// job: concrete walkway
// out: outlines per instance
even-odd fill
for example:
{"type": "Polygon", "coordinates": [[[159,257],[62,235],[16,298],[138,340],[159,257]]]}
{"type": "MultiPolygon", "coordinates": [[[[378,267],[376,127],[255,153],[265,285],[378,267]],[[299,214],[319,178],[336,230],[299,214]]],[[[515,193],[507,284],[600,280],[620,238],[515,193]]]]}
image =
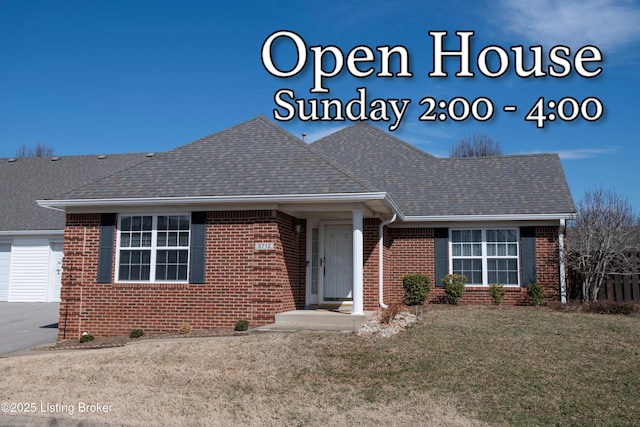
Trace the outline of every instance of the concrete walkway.
{"type": "Polygon", "coordinates": [[[21,352],[28,353],[32,347],[56,343],[58,331],[57,327],[59,315],[59,303],[18,303],[0,302],[0,357],[21,352]]]}
{"type": "Polygon", "coordinates": [[[314,331],[352,333],[357,332],[360,328],[370,317],[374,312],[368,311],[361,315],[352,315],[346,312],[319,309],[317,310],[297,310],[280,313],[275,315],[275,323],[255,328],[251,331],[260,332],[287,332],[314,331]]]}

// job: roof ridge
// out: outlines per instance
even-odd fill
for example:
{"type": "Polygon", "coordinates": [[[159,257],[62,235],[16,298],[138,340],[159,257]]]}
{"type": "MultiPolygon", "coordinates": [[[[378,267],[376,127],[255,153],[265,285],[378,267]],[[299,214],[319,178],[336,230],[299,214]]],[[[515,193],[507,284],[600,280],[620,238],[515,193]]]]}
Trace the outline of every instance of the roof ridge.
{"type": "Polygon", "coordinates": [[[306,143],[302,140],[291,133],[282,127],[274,123],[261,114],[254,119],[260,119],[275,129],[277,129],[291,138],[296,142],[298,142],[307,152],[323,161],[331,167],[344,175],[348,178],[360,185],[364,188],[374,192],[375,190],[350,173],[346,171],[323,156],[318,153],[310,147],[312,145],[306,143]]]}
{"type": "Polygon", "coordinates": [[[383,135],[388,138],[392,139],[406,147],[429,159],[437,159],[439,158],[407,142],[392,134],[385,131],[370,123],[369,121],[363,120],[324,136],[308,145],[312,145],[321,141],[324,139],[336,134],[340,133],[357,126],[365,126],[383,135]]]}
{"type": "Polygon", "coordinates": [[[105,180],[113,176],[124,172],[133,168],[137,167],[142,164],[147,163],[155,159],[160,155],[165,154],[164,152],[155,155],[151,157],[145,157],[141,159],[141,160],[130,165],[126,166],[121,169],[116,170],[110,174],[91,180],[78,187],[74,187],[74,188],[56,196],[61,197],[69,193],[75,192],[80,190],[92,184],[102,180],[105,180]]]}
{"type": "Polygon", "coordinates": [[[25,157],[18,157],[14,156],[10,157],[0,157],[0,162],[7,161],[10,159],[16,159],[16,161],[25,160],[50,160],[53,158],[58,158],[62,159],[69,158],[73,158],[75,159],[83,157],[90,158],[98,158],[98,156],[103,156],[103,155],[107,157],[112,156],[128,156],[145,155],[149,152],[132,152],[130,153],[105,153],[83,154],[74,154],[64,155],[64,154],[49,156],[25,157]]]}

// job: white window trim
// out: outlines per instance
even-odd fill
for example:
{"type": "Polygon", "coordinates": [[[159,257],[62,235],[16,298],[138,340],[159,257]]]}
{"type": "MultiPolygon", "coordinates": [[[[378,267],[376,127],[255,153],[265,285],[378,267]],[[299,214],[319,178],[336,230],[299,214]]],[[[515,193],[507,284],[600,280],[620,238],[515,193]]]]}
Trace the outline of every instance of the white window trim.
{"type": "MultiPolygon", "coordinates": [[[[485,287],[489,287],[488,278],[488,266],[487,264],[488,258],[516,259],[517,263],[517,284],[501,284],[505,287],[516,288],[521,286],[521,263],[520,259],[521,255],[521,250],[520,231],[519,227],[496,227],[489,226],[485,227],[467,227],[449,228],[448,254],[449,252],[448,262],[449,274],[453,273],[453,246],[452,235],[453,231],[480,230],[481,234],[482,253],[480,257],[482,261],[482,284],[466,284],[466,286],[485,287]],[[516,256],[487,256],[487,241],[486,234],[487,230],[515,230],[516,234],[517,252],[516,256]]],[[[456,259],[475,259],[480,258],[477,256],[457,256],[456,259]]]]}
{"type": "MultiPolygon", "coordinates": [[[[183,284],[189,282],[190,270],[191,244],[191,231],[192,217],[190,212],[153,213],[122,213],[118,215],[116,234],[116,242],[115,279],[116,283],[135,283],[148,284],[152,283],[175,284],[183,284]],[[157,224],[159,216],[188,216],[190,226],[188,230],[189,234],[187,247],[179,246],[173,249],[187,249],[188,253],[187,260],[187,280],[155,280],[158,245],[157,247],[157,224]],[[121,221],[123,217],[133,217],[136,216],[152,216],[151,246],[147,247],[141,247],[140,249],[147,249],[151,250],[149,280],[120,280],[119,276],[120,268],[120,254],[121,250],[135,249],[137,248],[121,248],[120,244],[121,236],[121,221]]],[[[160,247],[161,251],[167,247],[160,247]]]]}

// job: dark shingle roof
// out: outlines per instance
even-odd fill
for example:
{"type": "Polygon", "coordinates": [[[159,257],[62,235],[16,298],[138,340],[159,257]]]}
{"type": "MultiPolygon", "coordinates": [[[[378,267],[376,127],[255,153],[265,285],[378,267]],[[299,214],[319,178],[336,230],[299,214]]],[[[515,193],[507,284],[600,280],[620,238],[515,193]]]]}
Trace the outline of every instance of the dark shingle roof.
{"type": "Polygon", "coordinates": [[[406,216],[483,215],[572,213],[575,209],[559,158],[556,154],[505,156],[460,159],[454,158],[435,158],[395,138],[367,123],[359,123],[327,136],[309,145],[312,149],[365,183],[389,194],[406,216]]]}
{"type": "MultiPolygon", "coordinates": [[[[42,198],[60,200],[219,196],[324,194],[333,193],[387,192],[399,207],[404,216],[508,215],[566,214],[576,212],[558,155],[552,154],[528,155],[458,159],[436,158],[367,123],[357,123],[308,145],[265,118],[261,116],[156,156],[139,164],[132,163],[99,180],[86,181],[86,185],[72,187],[80,180],[72,180],[56,194],[51,191],[40,191],[28,200],[42,198]]],[[[77,172],[76,167],[70,165],[69,170],[77,172]]]]}
{"type": "Polygon", "coordinates": [[[58,196],[57,199],[98,199],[123,198],[226,196],[292,194],[315,194],[367,192],[368,188],[344,172],[330,164],[314,152],[303,142],[260,115],[253,119],[165,153],[158,154],[151,160],[104,179],[58,196]]]}
{"type": "Polygon", "coordinates": [[[146,154],[120,154],[118,155],[108,155],[101,160],[97,155],[87,156],[63,156],[56,160],[50,158],[20,158],[10,162],[8,158],[0,159],[0,231],[49,230],[63,230],[65,222],[64,212],[39,207],[35,200],[47,198],[124,170],[130,166],[147,160],[146,154]]]}

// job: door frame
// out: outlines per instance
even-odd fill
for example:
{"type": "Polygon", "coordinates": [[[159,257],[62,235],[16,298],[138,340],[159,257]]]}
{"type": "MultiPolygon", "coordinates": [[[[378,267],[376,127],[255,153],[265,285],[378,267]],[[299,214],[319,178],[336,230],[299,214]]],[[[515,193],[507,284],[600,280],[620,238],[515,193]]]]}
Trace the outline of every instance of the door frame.
{"type": "MultiPolygon", "coordinates": [[[[339,306],[347,304],[348,305],[352,304],[352,301],[324,301],[324,290],[325,264],[324,266],[325,258],[325,225],[347,225],[353,227],[352,221],[346,220],[323,220],[318,223],[319,235],[318,262],[320,263],[318,267],[318,304],[326,306],[339,306]]],[[[353,289],[351,289],[352,295],[353,293],[353,289]]]]}

